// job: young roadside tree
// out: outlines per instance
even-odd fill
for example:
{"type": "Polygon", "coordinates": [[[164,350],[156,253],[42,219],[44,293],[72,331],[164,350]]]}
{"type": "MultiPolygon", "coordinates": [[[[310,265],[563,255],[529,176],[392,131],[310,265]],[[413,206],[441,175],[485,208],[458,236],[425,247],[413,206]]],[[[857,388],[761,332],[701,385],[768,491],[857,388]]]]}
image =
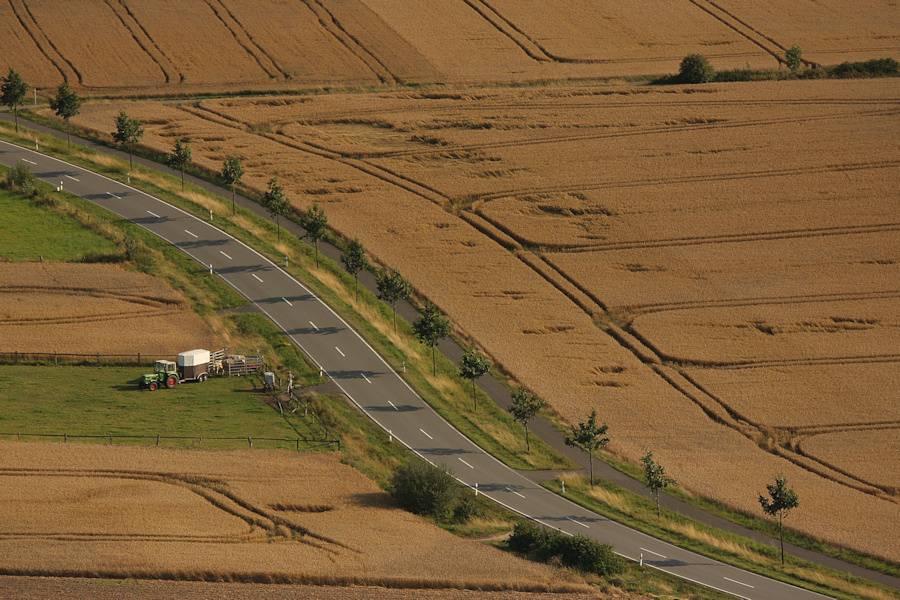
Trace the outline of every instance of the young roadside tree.
{"type": "Polygon", "coordinates": [[[230,187],[232,194],[232,208],[233,216],[235,213],[235,186],[241,183],[245,171],[242,165],[242,161],[239,157],[232,155],[224,160],[222,169],[220,176],[223,182],[230,187]]]}
{"type": "Polygon", "coordinates": [[[280,225],[279,218],[287,214],[289,207],[289,202],[284,193],[284,188],[277,183],[277,177],[273,177],[268,184],[268,188],[263,198],[263,206],[272,218],[276,220],[277,234],[277,238],[280,242],[280,225]]]}
{"type": "Polygon", "coordinates": [[[304,237],[308,237],[314,244],[316,260],[316,267],[318,268],[319,264],[318,245],[318,241],[324,237],[327,231],[327,225],[328,221],[323,209],[317,203],[313,203],[309,210],[300,218],[300,224],[307,231],[304,237]]]}
{"type": "Polygon", "coordinates": [[[775,483],[766,485],[769,496],[769,499],[759,493],[759,501],[764,512],[766,514],[777,518],[780,538],[781,552],[781,561],[784,566],[783,522],[790,510],[799,506],[799,500],[798,496],[794,490],[788,487],[785,476],[778,474],[775,479],[775,483]]]}
{"type": "Polygon", "coordinates": [[[191,149],[187,145],[182,142],[181,138],[177,138],[173,150],[172,154],[169,155],[167,161],[169,167],[180,170],[181,174],[181,183],[182,191],[184,188],[184,170],[186,165],[190,162],[192,155],[191,149]]]}
{"type": "Polygon", "coordinates": [[[794,74],[798,74],[802,65],[802,51],[800,47],[796,45],[792,45],[792,47],[786,51],[785,60],[787,66],[794,74]]]}
{"type": "Polygon", "coordinates": [[[15,121],[15,130],[18,134],[17,107],[23,105],[27,91],[28,86],[19,73],[10,67],[8,76],[3,78],[0,87],[0,96],[1,94],[0,103],[13,109],[15,121]]]}
{"type": "Polygon", "coordinates": [[[530,452],[530,443],[528,426],[528,422],[534,418],[545,404],[544,400],[536,395],[530,393],[523,387],[521,386],[512,392],[512,401],[509,410],[515,420],[521,423],[525,429],[526,447],[526,452],[530,452]]]}
{"type": "Polygon", "coordinates": [[[462,356],[459,369],[461,377],[471,380],[472,384],[472,388],[474,409],[477,411],[477,401],[475,380],[479,378],[488,372],[489,366],[483,356],[479,353],[477,349],[473,346],[462,356]]]}
{"type": "Polygon", "coordinates": [[[692,54],[685,57],[680,64],[679,79],[680,83],[696,84],[711,82],[715,76],[715,71],[705,56],[698,54],[692,54]]]}
{"type": "Polygon", "coordinates": [[[411,285],[403,279],[399,272],[395,269],[391,273],[381,272],[376,274],[376,280],[378,291],[378,298],[383,301],[391,305],[393,313],[393,323],[395,333],[397,328],[396,323],[396,301],[408,299],[411,293],[411,285]]]}
{"type": "Polygon", "coordinates": [[[358,281],[360,272],[370,267],[366,254],[365,246],[356,238],[348,244],[345,252],[341,257],[341,261],[344,265],[346,269],[355,279],[355,295],[357,301],[358,299],[358,281]]]}
{"type": "Polygon", "coordinates": [[[50,108],[54,110],[56,115],[64,119],[66,123],[67,139],[67,144],[70,149],[70,119],[79,113],[82,100],[78,97],[76,93],[72,92],[67,83],[62,83],[58,86],[56,95],[50,102],[50,108]]]}
{"type": "Polygon", "coordinates": [[[644,466],[644,473],[647,485],[655,497],[656,503],[658,521],[660,517],[659,491],[670,485],[677,484],[676,480],[666,475],[664,468],[653,460],[653,454],[648,448],[641,460],[644,466]]]}
{"type": "Polygon", "coordinates": [[[129,117],[126,113],[124,109],[122,109],[116,119],[116,131],[112,134],[115,141],[123,145],[128,149],[129,155],[129,169],[133,168],[132,158],[133,148],[142,138],[145,131],[138,119],[129,117]]]}
{"type": "Polygon", "coordinates": [[[436,346],[439,341],[449,336],[450,332],[450,320],[440,316],[439,309],[429,302],[426,302],[425,306],[419,318],[413,323],[413,330],[420,341],[430,347],[432,351],[433,365],[433,374],[436,375],[436,346]]]}
{"type": "Polygon", "coordinates": [[[586,422],[582,422],[571,428],[571,434],[565,437],[565,441],[566,445],[577,447],[588,453],[589,457],[590,471],[590,486],[593,487],[593,453],[598,450],[602,449],[611,439],[606,435],[608,427],[605,423],[601,425],[597,423],[597,412],[593,408],[586,422]]]}

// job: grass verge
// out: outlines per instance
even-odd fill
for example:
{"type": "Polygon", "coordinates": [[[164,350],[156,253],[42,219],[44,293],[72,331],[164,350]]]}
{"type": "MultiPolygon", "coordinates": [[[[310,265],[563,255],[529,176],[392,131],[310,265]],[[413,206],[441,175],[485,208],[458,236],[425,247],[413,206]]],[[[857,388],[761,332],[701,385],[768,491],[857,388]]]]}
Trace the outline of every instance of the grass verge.
{"type": "Polygon", "coordinates": [[[900,597],[900,592],[856,577],[835,571],[786,555],[786,564],[782,568],[778,548],[756,542],[694,521],[678,513],[663,510],[661,519],[657,519],[655,503],[603,480],[597,481],[592,489],[586,477],[571,475],[544,482],[545,488],[562,495],[562,482],[565,481],[565,497],[593,511],[657,538],[720,561],[778,580],[844,600],[855,598],[869,598],[876,600],[900,597]]]}

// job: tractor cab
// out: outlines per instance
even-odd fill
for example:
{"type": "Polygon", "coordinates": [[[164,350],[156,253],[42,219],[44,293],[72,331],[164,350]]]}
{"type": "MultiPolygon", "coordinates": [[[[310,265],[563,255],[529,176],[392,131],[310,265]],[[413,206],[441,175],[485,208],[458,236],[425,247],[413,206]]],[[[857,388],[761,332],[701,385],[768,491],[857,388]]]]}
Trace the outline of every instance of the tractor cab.
{"type": "Polygon", "coordinates": [[[173,374],[177,376],[177,372],[176,363],[173,361],[161,360],[157,360],[154,365],[154,374],[173,374]]]}
{"type": "Polygon", "coordinates": [[[154,372],[151,374],[143,374],[139,383],[139,387],[153,391],[161,387],[174,388],[180,381],[177,371],[176,363],[172,361],[160,360],[156,360],[154,366],[154,372]]]}

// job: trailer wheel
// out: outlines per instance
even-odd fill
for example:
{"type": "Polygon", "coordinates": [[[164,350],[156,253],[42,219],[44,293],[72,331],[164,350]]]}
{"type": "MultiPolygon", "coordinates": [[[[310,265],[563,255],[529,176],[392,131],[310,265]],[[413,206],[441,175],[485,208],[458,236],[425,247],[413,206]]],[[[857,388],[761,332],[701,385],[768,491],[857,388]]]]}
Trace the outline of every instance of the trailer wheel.
{"type": "Polygon", "coordinates": [[[154,381],[149,383],[148,388],[150,391],[154,391],[156,390],[158,386],[157,382],[154,381]]]}
{"type": "Polygon", "coordinates": [[[172,389],[177,385],[178,381],[178,379],[174,376],[169,376],[166,381],[166,385],[168,389],[172,389]]]}
{"type": "Polygon", "coordinates": [[[199,375],[198,380],[201,384],[202,383],[206,381],[208,377],[207,373],[203,373],[199,375]]]}

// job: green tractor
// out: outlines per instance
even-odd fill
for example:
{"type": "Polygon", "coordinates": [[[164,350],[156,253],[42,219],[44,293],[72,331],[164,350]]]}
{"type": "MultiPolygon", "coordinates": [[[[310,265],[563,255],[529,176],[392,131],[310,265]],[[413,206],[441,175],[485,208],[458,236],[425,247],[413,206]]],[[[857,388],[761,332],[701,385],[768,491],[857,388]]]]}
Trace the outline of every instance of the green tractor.
{"type": "Polygon", "coordinates": [[[157,360],[154,365],[154,373],[142,375],[139,385],[142,389],[146,388],[152,391],[164,386],[170,389],[174,388],[180,381],[175,361],[157,360]]]}

